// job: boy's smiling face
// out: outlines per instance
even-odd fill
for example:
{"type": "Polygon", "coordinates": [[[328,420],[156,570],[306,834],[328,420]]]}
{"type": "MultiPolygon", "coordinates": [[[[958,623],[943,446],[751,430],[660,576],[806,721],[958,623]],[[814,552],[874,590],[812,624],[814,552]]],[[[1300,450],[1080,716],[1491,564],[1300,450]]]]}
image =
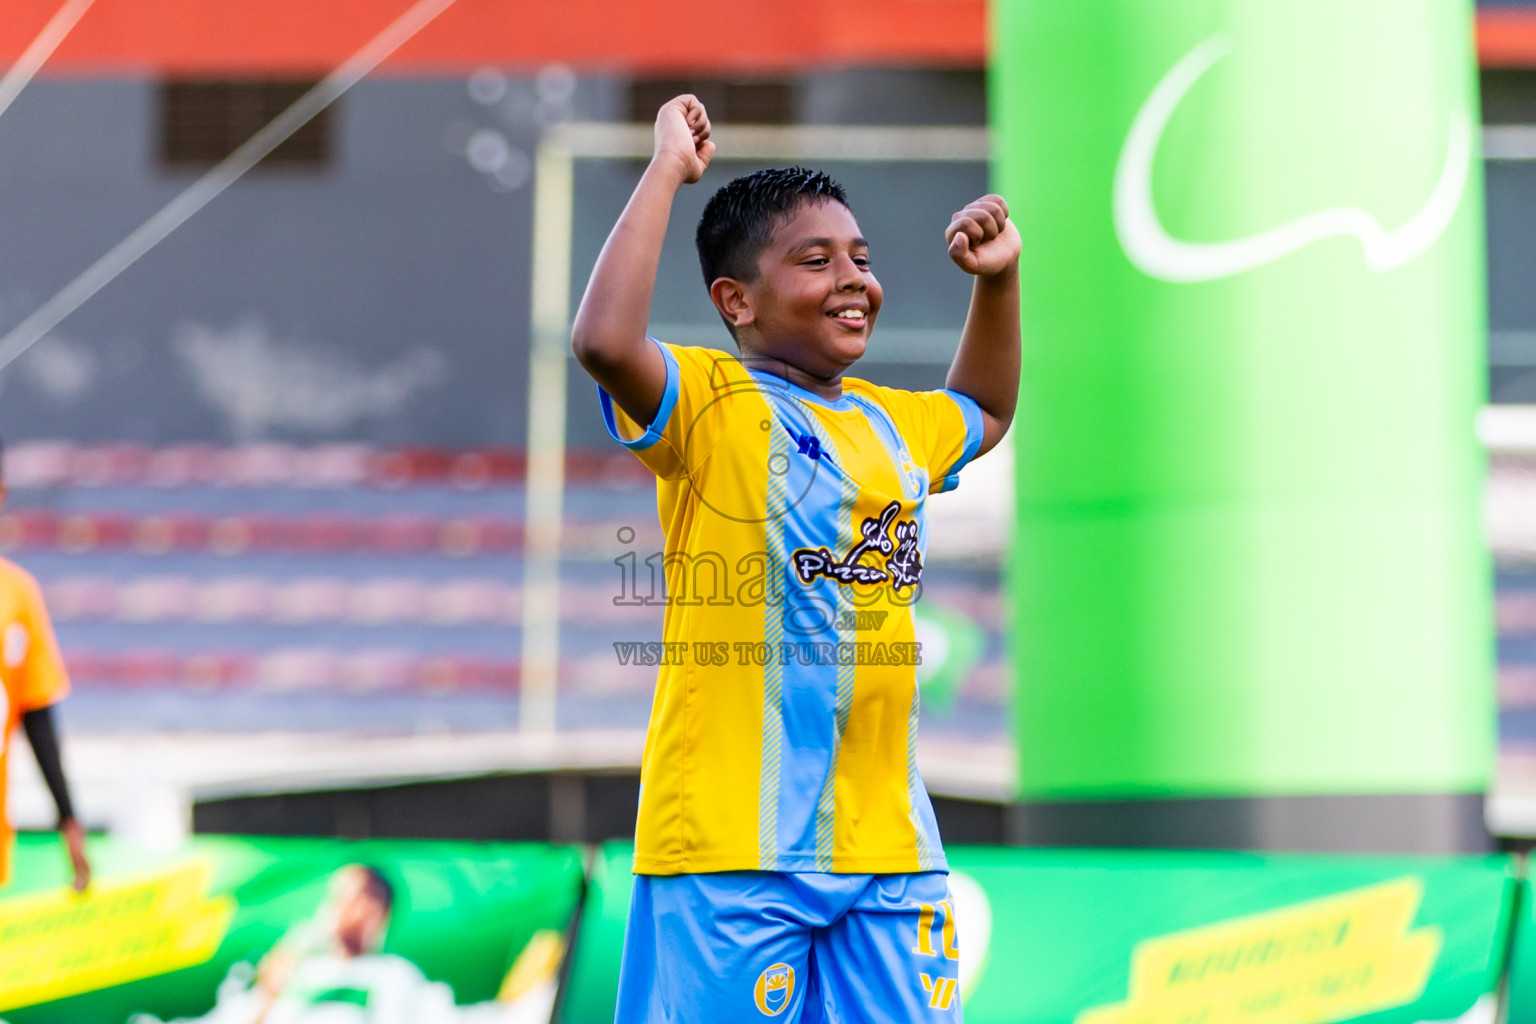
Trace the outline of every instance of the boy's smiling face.
{"type": "Polygon", "coordinates": [[[804,203],[777,227],[768,246],[759,254],[757,281],[739,282],[741,307],[735,319],[744,354],[780,360],[819,380],[832,381],[863,355],[884,295],[870,267],[868,246],[851,211],[839,201],[823,200],[804,203]]]}

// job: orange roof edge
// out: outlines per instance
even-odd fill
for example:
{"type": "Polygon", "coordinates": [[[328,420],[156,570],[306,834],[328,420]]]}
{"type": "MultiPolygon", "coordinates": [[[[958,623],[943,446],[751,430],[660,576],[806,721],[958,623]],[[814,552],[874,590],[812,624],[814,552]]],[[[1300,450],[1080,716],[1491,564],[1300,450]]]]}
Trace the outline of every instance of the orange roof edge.
{"type": "MultiPolygon", "coordinates": [[[[587,71],[626,73],[763,73],[849,66],[984,67],[987,55],[987,0],[737,0],[726,10],[712,0],[571,0],[553,4],[515,4],[508,0],[459,0],[390,59],[380,72],[395,75],[458,75],[486,65],[533,69],[556,62],[587,71]]],[[[410,5],[409,0],[137,0],[97,0],[42,70],[56,76],[216,74],[318,74],[337,66],[410,5]]],[[[1477,55],[1484,67],[1536,67],[1536,8],[1486,8],[1477,12],[1477,55]]],[[[6,16],[0,19],[0,67],[14,61],[58,9],[62,0],[5,0],[6,16]]]]}
{"type": "Polygon", "coordinates": [[[1479,64],[1484,67],[1536,67],[1536,7],[1528,8],[1500,8],[1479,10],[1477,14],[1477,49],[1479,64]]]}
{"type": "MultiPolygon", "coordinates": [[[[627,73],[791,71],[843,66],[937,66],[983,68],[986,60],[986,0],[736,0],[727,8],[711,0],[568,0],[532,5],[505,0],[457,0],[380,68],[383,74],[463,74],[483,66],[534,69],[557,62],[587,71],[627,73]]],[[[343,62],[410,6],[410,0],[147,0],[97,0],[42,69],[56,76],[213,74],[322,73],[343,62]]],[[[4,0],[5,16],[0,19],[0,65],[13,63],[58,9],[62,0],[4,0]]]]}

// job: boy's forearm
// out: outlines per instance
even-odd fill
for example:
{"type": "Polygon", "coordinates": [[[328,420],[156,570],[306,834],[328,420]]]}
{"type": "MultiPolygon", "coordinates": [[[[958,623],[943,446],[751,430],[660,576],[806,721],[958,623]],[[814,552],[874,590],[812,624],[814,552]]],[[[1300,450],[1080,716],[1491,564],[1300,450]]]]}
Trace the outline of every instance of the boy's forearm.
{"type": "Polygon", "coordinates": [[[74,819],[74,811],[62,765],[60,745],[51,707],[44,707],[25,712],[22,717],[22,724],[45,782],[55,802],[61,824],[74,819]]]}
{"type": "Polygon", "coordinates": [[[650,163],[601,251],[573,323],[572,342],[576,357],[589,368],[619,363],[638,346],[643,345],[651,301],[673,200],[684,181],[684,173],[672,161],[659,157],[650,163]]]}
{"type": "Polygon", "coordinates": [[[957,353],[948,374],[946,386],[975,400],[987,418],[995,422],[995,428],[990,424],[983,451],[995,444],[1011,423],[1017,403],[1020,372],[1020,289],[1017,263],[997,274],[976,277],[968,315],[957,353]]]}

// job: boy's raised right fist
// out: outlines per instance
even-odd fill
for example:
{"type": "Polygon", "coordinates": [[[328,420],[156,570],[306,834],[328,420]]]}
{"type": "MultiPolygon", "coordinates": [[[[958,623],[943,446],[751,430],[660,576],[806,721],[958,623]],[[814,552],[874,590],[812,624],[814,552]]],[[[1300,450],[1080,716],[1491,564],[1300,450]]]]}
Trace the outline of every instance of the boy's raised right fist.
{"type": "Polygon", "coordinates": [[[670,159],[675,160],[686,184],[696,183],[702,176],[715,150],[715,144],[709,140],[711,123],[701,102],[692,94],[684,94],[669,101],[660,108],[655,125],[655,160],[670,159]]]}

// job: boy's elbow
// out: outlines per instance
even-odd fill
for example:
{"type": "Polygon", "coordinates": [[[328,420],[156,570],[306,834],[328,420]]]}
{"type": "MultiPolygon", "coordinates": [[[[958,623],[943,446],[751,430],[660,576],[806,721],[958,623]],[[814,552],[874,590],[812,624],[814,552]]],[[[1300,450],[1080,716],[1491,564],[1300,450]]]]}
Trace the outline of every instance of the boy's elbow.
{"type": "Polygon", "coordinates": [[[579,319],[572,329],[571,342],[573,354],[582,367],[591,375],[602,379],[604,375],[620,373],[635,366],[647,342],[643,332],[633,333],[627,330],[594,329],[583,324],[579,319]]]}
{"type": "Polygon", "coordinates": [[[591,355],[593,346],[591,338],[578,330],[573,330],[571,336],[571,347],[573,355],[582,366],[586,366],[591,355]]]}
{"type": "Polygon", "coordinates": [[[571,338],[572,351],[578,362],[589,372],[610,366],[616,361],[611,345],[606,345],[600,333],[585,329],[579,322],[573,328],[571,338]]]}
{"type": "Polygon", "coordinates": [[[625,364],[624,356],[610,347],[599,344],[578,344],[573,341],[573,352],[577,361],[588,374],[600,381],[622,369],[625,364]]]}
{"type": "Polygon", "coordinates": [[[1010,395],[1001,400],[992,402],[985,410],[990,417],[999,424],[1004,431],[1010,427],[1016,415],[1017,401],[1010,395]]]}
{"type": "Polygon", "coordinates": [[[1003,417],[999,417],[983,410],[982,435],[982,441],[978,449],[976,457],[986,454],[998,445],[1010,429],[1013,418],[1011,414],[1003,417]]]}

